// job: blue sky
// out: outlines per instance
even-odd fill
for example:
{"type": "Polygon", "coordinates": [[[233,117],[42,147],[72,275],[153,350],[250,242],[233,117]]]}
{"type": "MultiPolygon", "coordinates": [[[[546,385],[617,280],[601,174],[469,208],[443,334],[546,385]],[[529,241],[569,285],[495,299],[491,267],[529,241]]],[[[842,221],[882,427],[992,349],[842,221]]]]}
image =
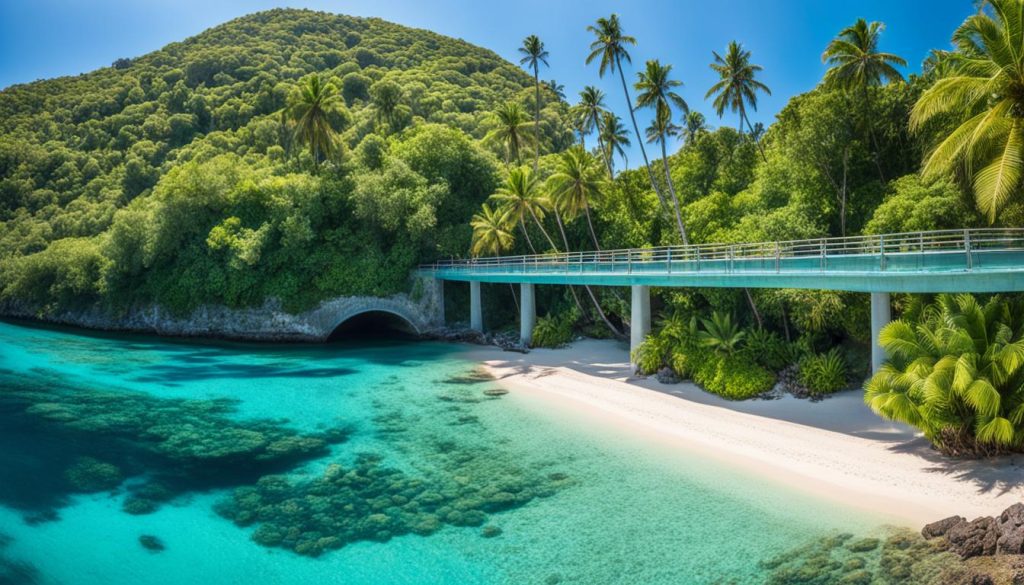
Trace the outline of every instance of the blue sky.
{"type": "MultiPolygon", "coordinates": [[[[901,55],[909,61],[908,72],[916,71],[931,48],[947,48],[952,31],[973,9],[971,0],[741,0],[717,1],[679,0],[519,0],[512,2],[477,0],[291,0],[41,0],[0,0],[0,87],[56,76],[77,74],[108,65],[118,58],[138,56],[240,15],[280,6],[303,7],[362,16],[376,16],[401,24],[434,30],[493,50],[518,63],[517,48],[525,35],[538,34],[551,52],[550,68],[542,71],[542,78],[562,82],[571,101],[585,84],[596,84],[608,93],[608,105],[625,118],[625,109],[618,78],[598,79],[596,66],[583,65],[591,38],[585,27],[601,16],[618,12],[626,33],[638,37],[638,45],[632,50],[634,70],[652,57],[673,65],[676,77],[685,83],[682,94],[692,108],[704,112],[713,125],[736,125],[734,115],[717,120],[703,96],[715,77],[708,67],[712,50],[723,51],[729,40],[736,39],[753,53],[753,61],[765,67],[762,79],[773,91],[773,96],[763,96],[753,120],[768,124],[791,96],[814,88],[825,70],[819,55],[833,35],[859,17],[886,22],[881,49],[901,55]]],[[[638,157],[630,154],[631,167],[638,157]]]]}

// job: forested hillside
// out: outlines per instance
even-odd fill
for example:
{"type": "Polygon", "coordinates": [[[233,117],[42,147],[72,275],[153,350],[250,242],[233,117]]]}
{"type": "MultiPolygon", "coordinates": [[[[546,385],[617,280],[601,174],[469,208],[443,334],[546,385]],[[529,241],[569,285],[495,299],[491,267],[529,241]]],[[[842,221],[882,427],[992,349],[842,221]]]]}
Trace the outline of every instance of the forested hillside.
{"type": "MultiPolygon", "coordinates": [[[[115,309],[140,301],[183,311],[202,303],[251,305],[273,296],[295,311],[334,295],[388,294],[405,288],[409,269],[422,260],[466,253],[470,237],[469,216],[495,190],[501,150],[480,142],[497,124],[493,111],[500,104],[533,100],[533,82],[526,73],[491,52],[454,39],[381,21],[299,10],[273,10],[240,18],[142,57],[119,59],[109,67],[87,74],[15,86],[0,92],[0,289],[4,301],[31,305],[42,311],[100,303],[115,309]],[[331,149],[312,149],[299,127],[310,96],[304,94],[313,79],[321,84],[313,105],[329,128],[331,149]]],[[[547,96],[541,140],[549,151],[564,148],[573,138],[562,120],[568,107],[556,97],[547,96]]]]}

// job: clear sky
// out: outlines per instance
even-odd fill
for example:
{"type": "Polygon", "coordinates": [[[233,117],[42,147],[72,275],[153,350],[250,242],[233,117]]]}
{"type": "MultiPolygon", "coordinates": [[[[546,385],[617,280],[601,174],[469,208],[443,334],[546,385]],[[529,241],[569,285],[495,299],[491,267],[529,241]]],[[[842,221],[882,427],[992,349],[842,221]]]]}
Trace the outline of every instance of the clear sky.
{"type": "MultiPolygon", "coordinates": [[[[682,94],[692,108],[704,112],[712,124],[736,125],[734,115],[717,120],[703,96],[715,77],[708,67],[713,49],[722,52],[729,41],[735,39],[753,52],[753,61],[765,67],[762,79],[773,91],[773,96],[762,96],[754,120],[768,124],[790,97],[815,87],[825,70],[819,56],[833,35],[859,17],[886,22],[881,49],[899,54],[909,62],[908,72],[916,71],[931,48],[948,48],[952,32],[974,8],[970,0],[521,0],[510,2],[475,0],[0,0],[0,87],[56,76],[77,74],[110,64],[117,58],[138,56],[243,14],[280,6],[303,7],[362,16],[371,16],[468,40],[518,63],[517,48],[525,35],[536,34],[548,45],[550,69],[542,70],[542,79],[554,79],[563,84],[571,102],[583,85],[596,84],[608,94],[608,105],[626,119],[618,78],[598,79],[596,65],[583,65],[592,36],[585,28],[599,17],[618,12],[626,33],[638,38],[629,75],[647,59],[657,58],[673,65],[675,77],[685,83],[682,94]]],[[[638,155],[630,154],[633,167],[638,155]]]]}

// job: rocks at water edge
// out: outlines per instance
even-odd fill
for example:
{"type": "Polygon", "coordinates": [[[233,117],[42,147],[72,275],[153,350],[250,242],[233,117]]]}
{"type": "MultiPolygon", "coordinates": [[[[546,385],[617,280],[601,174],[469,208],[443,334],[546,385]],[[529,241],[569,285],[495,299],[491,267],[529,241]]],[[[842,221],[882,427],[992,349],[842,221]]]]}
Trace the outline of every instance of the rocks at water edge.
{"type": "Polygon", "coordinates": [[[950,550],[964,559],[980,556],[992,556],[998,554],[1024,554],[1024,503],[1016,503],[1005,510],[996,518],[988,516],[969,521],[959,516],[954,516],[926,525],[921,534],[927,539],[944,537],[950,550]]]}
{"type": "Polygon", "coordinates": [[[166,548],[162,541],[158,537],[151,535],[143,535],[139,537],[139,544],[145,549],[153,553],[158,553],[164,551],[166,548]]]}

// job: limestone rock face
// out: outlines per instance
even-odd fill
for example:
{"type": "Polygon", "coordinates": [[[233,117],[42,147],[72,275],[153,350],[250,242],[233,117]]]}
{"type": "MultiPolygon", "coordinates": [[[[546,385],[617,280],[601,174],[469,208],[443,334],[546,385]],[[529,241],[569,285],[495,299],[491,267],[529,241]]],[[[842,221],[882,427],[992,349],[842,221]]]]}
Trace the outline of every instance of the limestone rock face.
{"type": "Polygon", "coordinates": [[[965,523],[966,519],[961,516],[952,516],[926,525],[922,530],[922,536],[926,539],[941,537],[946,535],[951,528],[961,523],[965,523]]]}
{"type": "Polygon", "coordinates": [[[995,555],[998,537],[996,520],[991,517],[981,517],[969,522],[960,523],[949,529],[946,535],[951,550],[963,558],[995,555]]]}

